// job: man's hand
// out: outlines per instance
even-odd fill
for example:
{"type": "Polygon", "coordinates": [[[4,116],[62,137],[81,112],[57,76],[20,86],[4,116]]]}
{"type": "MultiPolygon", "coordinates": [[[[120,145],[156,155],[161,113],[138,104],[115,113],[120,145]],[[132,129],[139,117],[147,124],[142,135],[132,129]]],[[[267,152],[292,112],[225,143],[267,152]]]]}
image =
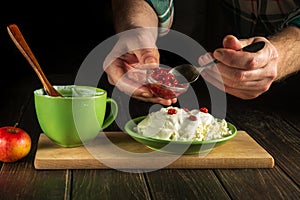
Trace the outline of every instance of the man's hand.
{"type": "Polygon", "coordinates": [[[104,69],[107,74],[110,84],[115,85],[118,89],[127,94],[137,99],[148,102],[157,103],[164,105],[170,105],[178,100],[176,99],[164,99],[157,97],[153,96],[150,90],[145,86],[147,69],[158,67],[159,63],[159,52],[155,44],[155,34],[152,29],[142,28],[137,28],[121,33],[118,41],[110,53],[107,57],[104,63],[104,69]]]}
{"type": "MultiPolygon", "coordinates": [[[[223,39],[223,48],[216,49],[211,56],[220,61],[220,63],[213,67],[202,72],[202,76],[209,82],[218,88],[230,94],[243,99],[253,99],[267,91],[277,76],[278,53],[275,47],[265,37],[256,37],[240,40],[230,34],[223,39]],[[258,42],[263,40],[266,44],[263,49],[255,53],[251,53],[242,51],[237,51],[246,46],[254,42],[258,42]]],[[[203,56],[199,58],[199,64],[202,65],[208,62],[207,56],[203,56]]]]}

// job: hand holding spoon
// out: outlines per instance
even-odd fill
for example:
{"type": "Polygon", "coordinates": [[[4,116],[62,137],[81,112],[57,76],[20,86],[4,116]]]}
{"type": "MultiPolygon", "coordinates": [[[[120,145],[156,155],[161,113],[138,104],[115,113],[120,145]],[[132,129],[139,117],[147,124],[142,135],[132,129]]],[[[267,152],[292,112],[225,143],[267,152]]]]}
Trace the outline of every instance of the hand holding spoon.
{"type": "Polygon", "coordinates": [[[9,34],[11,38],[19,50],[23,55],[29,63],[34,70],[38,76],[43,85],[46,92],[49,96],[62,96],[50,83],[44,74],[38,62],[27,43],[17,25],[13,24],[12,24],[7,27],[7,29],[9,34]]]}
{"type": "MultiPolygon", "coordinates": [[[[219,61],[215,59],[211,62],[199,67],[196,67],[192,65],[188,64],[183,64],[175,67],[170,70],[169,73],[173,74],[178,82],[183,83],[191,83],[197,80],[201,72],[208,67],[214,64],[217,64],[219,61]]],[[[261,42],[263,41],[259,42],[253,43],[240,49],[239,51],[252,52],[257,52],[262,49],[265,45],[265,42],[261,42]]]]}

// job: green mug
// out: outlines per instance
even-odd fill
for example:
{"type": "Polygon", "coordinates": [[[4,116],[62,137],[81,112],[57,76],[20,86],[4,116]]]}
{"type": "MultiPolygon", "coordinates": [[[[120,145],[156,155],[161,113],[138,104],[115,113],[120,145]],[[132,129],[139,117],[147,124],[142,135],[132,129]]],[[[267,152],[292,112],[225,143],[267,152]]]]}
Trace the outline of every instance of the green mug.
{"type": "Polygon", "coordinates": [[[109,126],[115,119],[118,113],[118,106],[115,100],[107,97],[107,92],[104,90],[96,87],[71,85],[66,85],[62,86],[54,86],[55,88],[63,97],[53,97],[46,94],[42,88],[34,91],[34,100],[37,119],[44,134],[57,144],[64,147],[72,147],[81,146],[93,140],[99,133],[102,130],[109,126]],[[106,113],[106,108],[107,104],[110,104],[110,112],[105,120],[106,113]]]}

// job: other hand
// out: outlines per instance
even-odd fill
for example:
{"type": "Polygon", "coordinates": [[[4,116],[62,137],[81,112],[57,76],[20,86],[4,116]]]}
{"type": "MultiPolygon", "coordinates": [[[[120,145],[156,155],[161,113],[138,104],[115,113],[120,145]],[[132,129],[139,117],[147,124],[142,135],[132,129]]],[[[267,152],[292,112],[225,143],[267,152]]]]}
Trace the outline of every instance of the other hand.
{"type": "MultiPolygon", "coordinates": [[[[223,39],[223,48],[216,49],[210,56],[220,61],[220,62],[213,67],[202,72],[202,77],[213,85],[226,92],[242,99],[251,99],[255,98],[268,90],[275,79],[277,75],[278,54],[276,49],[265,37],[254,37],[252,38],[239,40],[230,34],[223,39]],[[256,53],[252,53],[241,51],[236,51],[250,44],[258,41],[264,41],[266,44],[264,48],[256,53]]],[[[202,65],[209,62],[208,56],[204,55],[199,58],[199,64],[202,65]]]]}
{"type": "Polygon", "coordinates": [[[158,67],[160,54],[155,44],[156,39],[155,37],[155,33],[149,31],[145,28],[137,28],[137,29],[124,32],[119,34],[119,39],[114,47],[110,53],[107,57],[104,63],[104,69],[107,74],[109,83],[116,86],[119,90],[137,99],[148,102],[157,103],[164,105],[170,105],[178,100],[176,98],[172,99],[165,99],[158,97],[153,96],[150,90],[145,86],[147,69],[152,68],[158,67]]]}

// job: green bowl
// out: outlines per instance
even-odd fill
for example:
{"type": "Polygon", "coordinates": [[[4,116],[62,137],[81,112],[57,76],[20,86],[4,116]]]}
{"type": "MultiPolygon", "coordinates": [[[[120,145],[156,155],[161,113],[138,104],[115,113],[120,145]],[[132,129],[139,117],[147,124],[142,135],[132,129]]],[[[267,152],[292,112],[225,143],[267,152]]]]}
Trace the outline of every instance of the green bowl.
{"type": "Polygon", "coordinates": [[[210,151],[210,150],[216,146],[220,145],[236,136],[237,132],[237,131],[236,127],[232,124],[228,122],[227,123],[228,128],[232,131],[232,134],[228,136],[221,138],[212,140],[202,141],[174,141],[159,139],[148,137],[143,136],[139,134],[136,132],[136,128],[137,124],[143,120],[146,116],[142,116],[131,120],[126,123],[125,126],[125,131],[136,141],[145,145],[149,148],[157,151],[176,154],[197,154],[210,151]]]}

